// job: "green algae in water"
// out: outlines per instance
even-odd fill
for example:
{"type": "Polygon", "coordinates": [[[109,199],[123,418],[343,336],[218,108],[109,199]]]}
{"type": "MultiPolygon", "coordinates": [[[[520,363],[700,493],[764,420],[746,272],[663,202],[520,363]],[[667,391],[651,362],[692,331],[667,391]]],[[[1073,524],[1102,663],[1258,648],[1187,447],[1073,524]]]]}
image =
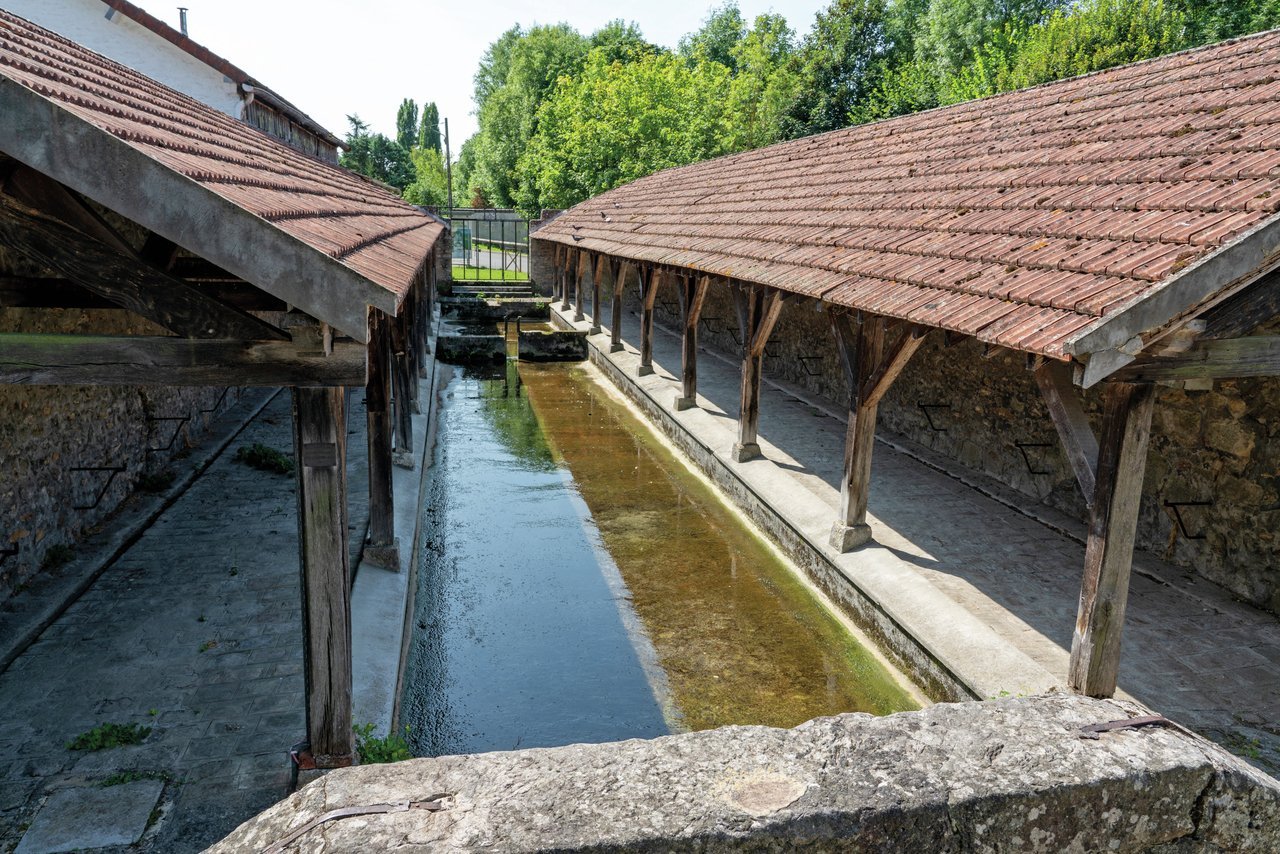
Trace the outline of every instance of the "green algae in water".
{"type": "Polygon", "coordinates": [[[732,724],[761,724],[787,728],[818,716],[854,711],[882,714],[917,708],[918,704],[867,648],[862,646],[758,536],[743,525],[736,515],[623,405],[578,367],[520,365],[520,378],[554,457],[568,468],[630,592],[632,604],[654,646],[686,728],[697,730],[732,724]]]}

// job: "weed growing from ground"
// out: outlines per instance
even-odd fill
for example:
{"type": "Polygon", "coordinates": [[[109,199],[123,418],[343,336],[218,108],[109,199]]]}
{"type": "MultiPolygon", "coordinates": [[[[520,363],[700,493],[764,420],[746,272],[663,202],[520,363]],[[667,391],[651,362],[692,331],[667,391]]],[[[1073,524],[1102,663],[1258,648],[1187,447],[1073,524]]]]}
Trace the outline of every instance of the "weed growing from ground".
{"type": "Polygon", "coordinates": [[[207,640],[200,645],[199,650],[202,653],[210,650],[218,646],[218,642],[215,640],[207,640]]]}
{"type": "Polygon", "coordinates": [[[286,475],[292,474],[294,470],[294,462],[289,456],[275,449],[260,443],[254,443],[250,445],[240,447],[235,454],[235,460],[256,469],[286,475]]]}
{"type": "Polygon", "coordinates": [[[49,548],[46,552],[41,565],[41,570],[50,570],[59,568],[71,561],[74,556],[74,550],[70,546],[63,544],[57,544],[49,548]]]}
{"type": "Polygon", "coordinates": [[[154,780],[171,781],[170,775],[162,771],[148,771],[130,770],[117,773],[100,782],[99,786],[105,788],[143,780],[154,780]]]}
{"type": "Polygon", "coordinates": [[[137,482],[136,487],[140,492],[157,493],[162,492],[172,485],[176,478],[176,473],[171,470],[166,470],[158,473],[142,476],[137,482]]]}
{"type": "MultiPolygon", "coordinates": [[[[373,736],[374,723],[353,726],[353,730],[356,734],[357,748],[361,764],[375,764],[399,762],[413,758],[405,738],[395,733],[383,738],[373,736]]],[[[404,729],[406,736],[409,730],[407,726],[404,729]]]]}
{"type": "Polygon", "coordinates": [[[106,723],[97,726],[79,735],[66,745],[68,749],[92,751],[139,744],[151,733],[152,728],[133,723],[128,724],[106,723]]]}

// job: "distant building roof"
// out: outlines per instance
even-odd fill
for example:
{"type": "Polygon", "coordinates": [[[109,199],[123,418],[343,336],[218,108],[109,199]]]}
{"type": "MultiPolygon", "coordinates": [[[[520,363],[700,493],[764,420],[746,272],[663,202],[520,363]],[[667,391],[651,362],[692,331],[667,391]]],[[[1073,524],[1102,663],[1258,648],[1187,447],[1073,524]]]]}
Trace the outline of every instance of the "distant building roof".
{"type": "Polygon", "coordinates": [[[0,150],[245,279],[269,290],[362,340],[365,304],[395,312],[445,227],[441,222],[351,172],[300,153],[272,137],[32,23],[0,9],[0,150]],[[278,249],[273,266],[248,246],[249,237],[278,249]],[[308,263],[307,269],[290,269],[281,258],[311,258],[322,253],[325,263],[308,263]]]}
{"type": "Polygon", "coordinates": [[[100,0],[107,6],[117,11],[221,73],[236,84],[244,95],[260,99],[327,143],[339,148],[343,143],[336,136],[286,99],[261,83],[237,66],[175,29],[167,23],[126,0],[100,0]]]}
{"type": "Polygon", "coordinates": [[[534,237],[584,249],[760,283],[853,308],[963,333],[1000,345],[1060,359],[1118,347],[1137,333],[1175,320],[1270,264],[1280,239],[1276,213],[1280,197],[1280,32],[1272,32],[999,96],[810,137],[661,172],[585,201],[537,231],[534,237]]]}

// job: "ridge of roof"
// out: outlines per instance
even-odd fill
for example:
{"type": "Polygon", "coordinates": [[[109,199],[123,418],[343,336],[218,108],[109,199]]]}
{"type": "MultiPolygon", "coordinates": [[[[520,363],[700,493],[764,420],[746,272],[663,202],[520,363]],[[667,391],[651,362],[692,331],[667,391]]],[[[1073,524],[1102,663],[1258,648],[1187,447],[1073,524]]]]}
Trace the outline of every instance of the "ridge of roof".
{"type": "Polygon", "coordinates": [[[1240,284],[1267,264],[1280,239],[1280,29],[1019,90],[802,138],[657,172],[583,202],[538,230],[533,237],[625,257],[771,285],[846,306],[960,332],[999,345],[1060,359],[1116,348],[1240,284]]]}
{"type": "Polygon", "coordinates": [[[238,66],[187,36],[164,21],[127,0],[101,0],[105,5],[127,17],[222,74],[235,83],[243,95],[261,94],[269,106],[284,113],[292,120],[331,145],[339,148],[343,143],[338,137],[285,98],[261,83],[238,66]]]}

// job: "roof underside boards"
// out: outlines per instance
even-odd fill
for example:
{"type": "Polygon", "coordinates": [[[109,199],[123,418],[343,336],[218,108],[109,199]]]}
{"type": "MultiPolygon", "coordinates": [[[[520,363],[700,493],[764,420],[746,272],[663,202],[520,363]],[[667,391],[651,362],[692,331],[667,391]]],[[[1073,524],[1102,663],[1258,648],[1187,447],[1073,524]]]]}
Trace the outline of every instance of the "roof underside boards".
{"type": "MultiPolygon", "coordinates": [[[[442,223],[351,172],[310,157],[242,123],[59,36],[0,9],[0,74],[41,96],[56,108],[123,142],[150,160],[259,218],[262,229],[276,229],[335,262],[372,287],[349,295],[370,304],[397,307],[444,228],[442,223]]],[[[294,271],[297,277],[332,281],[341,271],[322,263],[294,271]]],[[[4,147],[34,151],[57,150],[58,140],[12,140],[4,147]]],[[[116,208],[111,198],[98,198],[91,188],[64,181],[107,207],[116,208]]],[[[51,122],[39,130],[45,134],[67,133],[72,124],[51,122]]],[[[84,177],[83,164],[63,164],[65,168],[84,177]]],[[[243,274],[244,279],[272,291],[270,285],[243,274]]],[[[113,163],[96,163],[92,168],[111,171],[113,163]]],[[[25,151],[5,151],[22,160],[25,151]]],[[[199,245],[183,247],[202,255],[199,245]]],[[[156,223],[141,223],[163,233],[156,223]]],[[[306,310],[305,301],[290,299],[306,310]]]]}
{"type": "MultiPolygon", "coordinates": [[[[1013,93],[780,144],[661,172],[587,200],[536,231],[536,239],[775,286],[858,309],[961,332],[995,344],[1064,359],[1086,341],[1114,347],[1096,334],[1101,327],[1183,279],[1209,279],[1208,258],[1243,249],[1244,236],[1270,234],[1264,250],[1248,255],[1245,274],[1262,265],[1280,237],[1275,214],[1280,203],[1280,32],[1273,32],[1013,93]]],[[[1159,301],[1169,315],[1161,323],[1204,303],[1241,276],[1239,263],[1214,267],[1215,280],[1177,288],[1159,301]]]]}

